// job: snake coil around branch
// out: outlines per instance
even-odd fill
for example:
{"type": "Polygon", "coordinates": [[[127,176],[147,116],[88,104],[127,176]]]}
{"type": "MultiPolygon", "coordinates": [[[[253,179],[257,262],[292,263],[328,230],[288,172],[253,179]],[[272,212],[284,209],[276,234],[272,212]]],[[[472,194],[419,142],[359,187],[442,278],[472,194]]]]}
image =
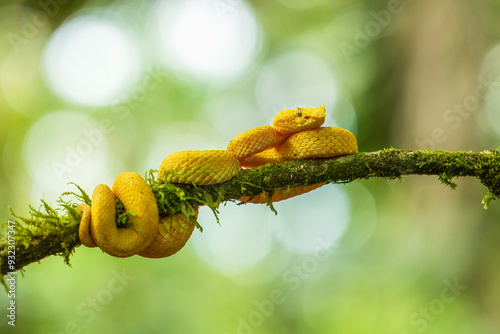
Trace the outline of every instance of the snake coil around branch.
{"type": "MultiPolygon", "coordinates": [[[[160,165],[157,178],[160,183],[189,184],[199,186],[220,184],[232,179],[240,172],[241,167],[252,168],[265,165],[308,158],[324,158],[342,155],[354,154],[358,152],[356,137],[347,130],[336,127],[322,127],[326,116],[325,105],[313,108],[297,108],[283,110],[274,117],[272,126],[261,126],[247,131],[233,138],[227,146],[227,150],[203,150],[175,152],[166,157],[160,165]]],[[[127,172],[119,175],[111,188],[103,184],[97,186],[93,193],[91,202],[78,207],[82,214],[79,230],[79,239],[86,247],[98,247],[108,254],[119,257],[128,257],[136,254],[144,257],[159,258],[170,256],[180,250],[190,237],[197,219],[197,205],[193,205],[189,213],[185,208],[180,212],[167,212],[161,216],[153,193],[145,180],[135,172],[127,172]],[[126,211],[131,213],[128,226],[119,228],[116,223],[115,200],[122,202],[126,211]]],[[[263,203],[280,201],[312,190],[324,184],[297,186],[273,192],[262,192],[253,196],[238,198],[244,202],[263,203]]]]}
{"type": "MultiPolygon", "coordinates": [[[[325,183],[343,183],[374,178],[381,179],[398,179],[410,175],[433,175],[449,186],[457,177],[474,177],[487,187],[488,192],[482,201],[486,207],[491,200],[500,198],[500,152],[496,150],[489,150],[481,152],[456,152],[417,150],[403,150],[391,148],[379,151],[358,153],[353,155],[322,159],[310,159],[272,164],[240,171],[236,176],[226,182],[212,185],[198,186],[186,184],[164,184],[157,181],[147,173],[146,180],[156,199],[160,215],[176,212],[181,212],[187,208],[204,204],[216,209],[219,204],[246,196],[254,196],[263,192],[271,192],[295,186],[304,186],[325,183]]],[[[13,217],[16,232],[16,264],[14,270],[18,270],[31,263],[37,262],[52,255],[61,255],[67,263],[71,254],[81,244],[78,237],[78,228],[82,214],[75,209],[81,202],[90,202],[90,198],[75,193],[77,197],[76,201],[60,200],[56,209],[43,202],[40,208],[31,208],[29,217],[13,217]]],[[[4,275],[13,270],[8,266],[7,239],[3,231],[0,236],[0,273],[4,275]]],[[[123,210],[122,205],[116,204],[117,211],[123,210]]],[[[8,225],[6,221],[2,226],[5,232],[8,225]]]]}

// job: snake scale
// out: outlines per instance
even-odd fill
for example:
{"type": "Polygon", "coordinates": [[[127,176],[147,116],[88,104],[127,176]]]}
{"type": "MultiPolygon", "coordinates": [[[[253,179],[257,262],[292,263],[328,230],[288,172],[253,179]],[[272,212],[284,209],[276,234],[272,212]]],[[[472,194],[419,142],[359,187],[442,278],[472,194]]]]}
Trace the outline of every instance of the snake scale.
{"type": "MultiPolygon", "coordinates": [[[[227,150],[199,150],[175,152],[165,158],[159,168],[157,178],[159,182],[185,183],[199,185],[215,184],[227,181],[237,174],[242,167],[251,168],[271,163],[310,158],[323,158],[358,153],[356,137],[347,130],[337,127],[322,127],[326,116],[325,106],[310,108],[284,109],[273,118],[273,126],[261,126],[247,131],[233,138],[227,146],[227,150]]],[[[79,229],[79,237],[82,244],[88,247],[98,247],[105,252],[116,257],[128,257],[136,254],[147,258],[162,258],[174,254],[184,246],[194,229],[194,224],[183,212],[170,216],[160,217],[156,201],[152,191],[146,182],[139,174],[132,172],[124,172],[117,177],[111,189],[102,183],[96,187],[92,195],[91,206],[83,203],[77,207],[82,213],[79,229]],[[115,220],[115,203],[117,198],[122,203],[126,211],[135,213],[130,217],[130,227],[117,227],[115,220]]],[[[292,188],[274,192],[272,196],[273,202],[289,198],[312,190],[322,185],[313,185],[292,188]]],[[[267,193],[251,198],[246,197],[239,200],[257,203],[267,203],[267,193]]]]}

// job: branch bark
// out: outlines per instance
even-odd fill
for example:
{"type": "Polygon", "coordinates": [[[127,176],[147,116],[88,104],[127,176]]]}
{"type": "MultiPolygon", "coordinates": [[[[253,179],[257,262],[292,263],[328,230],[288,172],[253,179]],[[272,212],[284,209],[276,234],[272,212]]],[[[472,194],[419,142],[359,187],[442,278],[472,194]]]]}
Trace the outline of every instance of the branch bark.
{"type": "MultiPolygon", "coordinates": [[[[300,160],[276,164],[270,164],[256,168],[243,170],[229,181],[215,185],[201,186],[173,184],[161,184],[155,181],[153,173],[149,173],[147,179],[156,197],[161,216],[183,212],[189,212],[194,206],[209,205],[215,212],[220,203],[227,201],[233,201],[244,196],[254,196],[264,192],[272,192],[279,189],[323,183],[347,183],[361,179],[378,178],[393,179],[408,175],[438,175],[441,182],[454,188],[456,184],[451,179],[455,177],[476,177],[487,187],[489,194],[485,196],[486,202],[500,197],[500,151],[466,152],[385,149],[378,151],[325,159],[300,160]]],[[[60,211],[50,208],[45,202],[41,210],[31,209],[31,218],[19,218],[10,225],[16,240],[14,266],[9,261],[9,242],[8,238],[9,228],[6,222],[0,237],[0,271],[2,275],[18,270],[31,263],[39,261],[51,255],[62,255],[69,265],[69,256],[80,243],[77,234],[80,214],[76,209],[77,203],[60,200],[60,211]]],[[[84,201],[86,196],[77,196],[80,201],[84,201]]]]}

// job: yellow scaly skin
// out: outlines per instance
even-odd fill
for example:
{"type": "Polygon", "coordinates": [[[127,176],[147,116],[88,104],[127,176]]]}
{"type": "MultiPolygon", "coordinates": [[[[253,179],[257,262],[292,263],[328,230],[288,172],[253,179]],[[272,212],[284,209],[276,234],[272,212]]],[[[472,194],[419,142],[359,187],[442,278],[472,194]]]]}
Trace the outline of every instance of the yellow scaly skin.
{"type": "MultiPolygon", "coordinates": [[[[158,228],[158,233],[155,239],[148,248],[137,254],[141,256],[151,258],[161,258],[169,256],[176,253],[178,251],[184,246],[194,230],[194,225],[187,216],[182,213],[180,213],[173,216],[169,216],[160,218],[158,228]]],[[[195,208],[195,216],[197,217],[199,209],[195,208]]]]}
{"type": "Polygon", "coordinates": [[[180,151],[171,154],[164,159],[159,168],[158,175],[158,180],[163,182],[182,183],[205,185],[221,183],[233,177],[240,169],[238,161],[230,152],[223,150],[202,150],[198,151],[180,151]]]}
{"type": "MultiPolygon", "coordinates": [[[[309,158],[321,158],[358,153],[356,138],[347,130],[335,127],[321,127],[326,117],[325,106],[312,108],[300,108],[283,110],[273,119],[273,126],[263,126],[252,129],[237,136],[230,141],[226,150],[182,151],[176,152],[166,157],[159,168],[158,177],[159,182],[187,183],[201,185],[220,183],[228,180],[238,173],[240,166],[249,168],[271,163],[309,158]]],[[[135,254],[151,258],[159,258],[173,255],[184,246],[194,229],[194,225],[185,215],[181,213],[159,219],[156,201],[151,190],[145,181],[136,173],[129,172],[120,174],[114,183],[112,191],[105,185],[98,185],[92,196],[92,208],[84,203],[77,208],[83,213],[79,229],[80,242],[88,247],[99,247],[108,254],[119,257],[127,257],[135,254]],[[117,228],[114,220],[116,197],[121,201],[126,210],[136,213],[131,218],[132,227],[117,228]]],[[[324,184],[278,190],[273,193],[272,201],[275,202],[305,193],[324,184]]],[[[256,203],[267,203],[269,194],[265,193],[253,198],[245,197],[240,201],[256,203]]]]}
{"type": "Polygon", "coordinates": [[[88,211],[88,205],[82,205],[84,209],[79,231],[80,239],[84,245],[91,239],[90,246],[94,243],[108,254],[119,257],[129,257],[148,248],[156,237],[159,217],[157,204],[152,190],[139,174],[132,172],[127,172],[119,175],[113,185],[113,191],[107,185],[101,184],[96,187],[92,196],[92,204],[90,211],[91,223],[85,215],[88,211]],[[134,228],[117,228],[115,221],[115,197],[121,201],[126,211],[135,212],[129,219],[134,228]],[[88,227],[90,225],[90,237],[88,227]]]}

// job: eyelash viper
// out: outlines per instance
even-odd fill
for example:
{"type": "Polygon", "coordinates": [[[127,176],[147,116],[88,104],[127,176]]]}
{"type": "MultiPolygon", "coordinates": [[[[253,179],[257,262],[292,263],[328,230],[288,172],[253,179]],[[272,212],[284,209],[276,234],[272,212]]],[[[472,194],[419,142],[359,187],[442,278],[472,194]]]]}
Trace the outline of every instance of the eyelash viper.
{"type": "MultiPolygon", "coordinates": [[[[325,106],[311,108],[286,109],[277,114],[273,120],[273,126],[261,126],[242,133],[231,140],[227,146],[227,150],[180,151],[167,156],[160,165],[157,178],[159,182],[187,183],[202,185],[219,183],[229,180],[243,167],[251,168],[266,164],[308,158],[321,158],[358,153],[356,137],[347,130],[336,127],[321,127],[326,117],[325,106]]],[[[92,195],[92,206],[83,203],[77,207],[82,213],[79,229],[79,237],[82,244],[88,247],[98,247],[108,254],[118,257],[128,257],[136,254],[144,257],[161,258],[174,254],[184,246],[194,229],[194,224],[182,213],[160,218],[155,198],[152,191],[146,182],[139,174],[132,172],[119,174],[111,189],[102,183],[96,187],[92,195]],[[120,200],[126,211],[135,213],[130,218],[131,227],[117,228],[115,221],[115,199],[120,200]]],[[[323,184],[284,189],[273,193],[273,202],[289,198],[315,189],[323,184]]],[[[267,193],[251,198],[247,197],[238,199],[245,202],[267,203],[267,193]]]]}

